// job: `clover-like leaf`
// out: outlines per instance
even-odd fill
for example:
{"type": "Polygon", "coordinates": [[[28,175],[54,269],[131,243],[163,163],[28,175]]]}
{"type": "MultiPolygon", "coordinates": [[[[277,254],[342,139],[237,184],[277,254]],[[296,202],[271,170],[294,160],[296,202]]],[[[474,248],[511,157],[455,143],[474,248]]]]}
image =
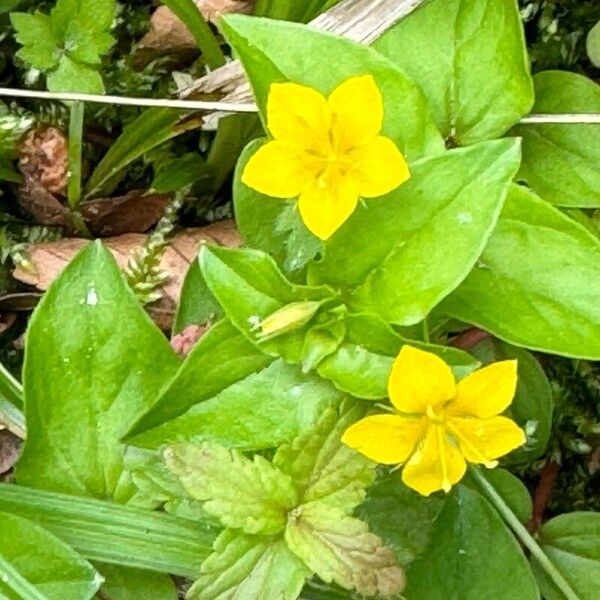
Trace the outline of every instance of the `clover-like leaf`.
{"type": "Polygon", "coordinates": [[[203,563],[200,577],[194,584],[187,594],[187,600],[223,600],[227,598],[262,600],[295,600],[300,593],[306,578],[311,575],[307,568],[299,558],[289,550],[283,540],[256,536],[247,536],[231,530],[225,530],[215,541],[213,554],[203,563]]]}
{"type": "Polygon", "coordinates": [[[251,534],[276,534],[284,529],[288,511],[298,504],[297,492],[292,479],[273,466],[261,456],[255,455],[253,462],[237,450],[208,442],[204,442],[198,445],[190,444],[182,444],[170,446],[165,450],[164,457],[168,468],[178,476],[183,486],[192,497],[205,503],[204,508],[208,513],[216,517],[227,527],[239,529],[251,534]]]}
{"type": "Polygon", "coordinates": [[[392,595],[401,592],[405,584],[404,571],[397,565],[394,553],[385,546],[380,538],[368,530],[368,526],[362,521],[345,515],[342,511],[323,502],[312,502],[297,508],[292,514],[284,536],[288,547],[297,555],[326,583],[334,582],[347,589],[353,589],[367,596],[379,594],[392,595]]]}

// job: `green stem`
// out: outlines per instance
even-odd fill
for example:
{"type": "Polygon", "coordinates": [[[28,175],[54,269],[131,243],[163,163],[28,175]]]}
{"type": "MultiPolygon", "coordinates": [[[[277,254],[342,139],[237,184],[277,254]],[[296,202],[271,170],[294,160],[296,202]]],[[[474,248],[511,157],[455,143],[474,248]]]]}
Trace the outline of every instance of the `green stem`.
{"type": "Polygon", "coordinates": [[[194,37],[198,46],[203,54],[206,63],[212,70],[222,66],[226,63],[226,59],[218,41],[193,0],[163,0],[163,3],[168,6],[185,25],[190,31],[194,37]]]}
{"type": "Polygon", "coordinates": [[[24,600],[48,600],[47,596],[40,592],[29,582],[5,559],[0,554],[0,580],[2,585],[6,586],[20,598],[24,600]]]}
{"type": "Polygon", "coordinates": [[[471,473],[485,493],[485,494],[524,545],[531,553],[540,566],[563,594],[567,600],[580,600],[568,582],[558,570],[526,528],[508,506],[479,468],[471,466],[471,473]]]}
{"type": "Polygon", "coordinates": [[[69,204],[73,210],[79,203],[81,196],[81,173],[83,127],[85,104],[79,100],[71,104],[70,111],[68,160],[69,166],[68,197],[69,204]]]}
{"type": "Polygon", "coordinates": [[[429,343],[430,341],[430,335],[429,324],[427,318],[428,317],[425,317],[422,322],[422,328],[423,338],[424,342],[429,343]]]}

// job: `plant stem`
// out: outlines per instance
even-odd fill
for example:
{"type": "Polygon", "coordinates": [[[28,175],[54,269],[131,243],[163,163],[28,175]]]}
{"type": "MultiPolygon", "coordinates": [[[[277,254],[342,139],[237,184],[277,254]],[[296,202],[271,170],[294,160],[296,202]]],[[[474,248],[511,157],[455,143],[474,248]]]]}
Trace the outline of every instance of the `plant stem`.
{"type": "Polygon", "coordinates": [[[424,342],[429,343],[430,341],[430,335],[429,324],[427,318],[428,317],[425,317],[422,322],[422,330],[423,338],[424,342]]]}
{"type": "Polygon", "coordinates": [[[540,566],[546,573],[556,586],[564,595],[567,600],[580,600],[568,582],[558,570],[526,528],[508,506],[479,468],[471,466],[471,472],[484,492],[487,497],[495,507],[523,544],[531,553],[540,566]]]}
{"type": "Polygon", "coordinates": [[[82,152],[83,125],[85,105],[80,101],[76,101],[71,104],[70,110],[68,159],[69,167],[68,198],[69,204],[73,210],[79,203],[81,196],[81,174],[82,152]]]}
{"type": "Polygon", "coordinates": [[[47,596],[40,592],[30,583],[5,559],[0,554],[0,578],[3,584],[7,586],[12,591],[20,598],[24,600],[48,600],[47,596]]]}
{"type": "Polygon", "coordinates": [[[226,63],[226,59],[218,41],[199,9],[196,5],[193,0],[163,0],[163,3],[169,7],[183,22],[193,35],[204,57],[206,63],[210,69],[216,69],[222,66],[226,63]]]}

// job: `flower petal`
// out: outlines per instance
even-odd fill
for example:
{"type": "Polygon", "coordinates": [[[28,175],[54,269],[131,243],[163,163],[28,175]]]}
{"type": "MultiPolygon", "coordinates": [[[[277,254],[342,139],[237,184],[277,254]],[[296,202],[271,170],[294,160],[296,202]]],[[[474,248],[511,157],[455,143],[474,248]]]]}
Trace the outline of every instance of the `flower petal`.
{"type": "Polygon", "coordinates": [[[497,362],[478,370],[458,382],[456,399],[448,407],[447,413],[458,416],[472,416],[484,419],[501,413],[509,406],[515,394],[517,383],[517,360],[507,360],[505,361],[497,362]]]}
{"type": "Polygon", "coordinates": [[[367,417],[359,421],[347,429],[341,438],[343,443],[356,450],[370,459],[381,464],[392,465],[402,463],[411,455],[415,447],[426,431],[427,422],[425,418],[415,419],[405,418],[397,415],[389,414],[381,414],[367,417]]]}
{"type": "Polygon", "coordinates": [[[451,487],[463,478],[466,470],[465,460],[457,448],[450,443],[442,425],[430,425],[426,435],[422,443],[404,467],[402,475],[403,482],[409,487],[426,496],[438,490],[450,491],[451,487]]]}
{"type": "Polygon", "coordinates": [[[358,194],[355,188],[346,181],[338,177],[323,177],[309,185],[301,194],[299,200],[299,211],[303,221],[308,229],[320,239],[326,240],[347,220],[354,211],[358,202],[358,194]]]}
{"type": "Polygon", "coordinates": [[[244,184],[264,194],[280,198],[290,198],[297,197],[306,186],[317,177],[319,166],[295,144],[289,142],[271,141],[260,147],[256,153],[250,158],[245,167],[241,179],[244,184]]]}
{"type": "Polygon", "coordinates": [[[388,394],[393,405],[402,412],[411,413],[426,414],[428,405],[435,406],[452,399],[455,393],[455,381],[452,371],[444,361],[435,355],[405,344],[394,362],[388,383],[388,394]]]}
{"type": "Polygon", "coordinates": [[[346,152],[353,148],[364,144],[379,134],[382,128],[384,111],[381,93],[374,79],[371,75],[351,77],[335,88],[329,97],[328,102],[331,113],[331,127],[334,146],[338,152],[346,152]]]}
{"type": "Polygon", "coordinates": [[[329,147],[330,112],[326,98],[319,92],[313,88],[290,82],[288,83],[275,83],[271,85],[267,102],[267,120],[268,128],[274,138],[278,140],[293,141],[303,148],[319,151],[329,147]]]}
{"type": "Polygon", "coordinates": [[[377,136],[371,141],[349,152],[350,161],[354,166],[351,172],[351,176],[361,196],[367,198],[382,196],[392,191],[411,177],[408,165],[403,155],[391,139],[381,136],[377,136]]]}
{"type": "Polygon", "coordinates": [[[460,451],[467,460],[472,463],[483,464],[489,467],[496,466],[496,459],[507,454],[525,443],[526,437],[522,429],[513,421],[507,417],[499,416],[487,419],[469,418],[452,418],[447,421],[448,430],[457,438],[460,451]]]}

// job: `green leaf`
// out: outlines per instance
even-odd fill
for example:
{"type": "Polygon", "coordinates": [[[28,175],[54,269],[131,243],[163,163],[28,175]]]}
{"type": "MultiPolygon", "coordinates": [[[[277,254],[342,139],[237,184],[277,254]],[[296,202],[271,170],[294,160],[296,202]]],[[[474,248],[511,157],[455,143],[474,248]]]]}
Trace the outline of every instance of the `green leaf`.
{"type": "Polygon", "coordinates": [[[246,244],[251,247],[268,253],[273,257],[286,273],[291,274],[300,270],[322,250],[322,242],[307,230],[297,210],[297,203],[267,196],[256,191],[242,183],[241,175],[249,159],[265,142],[264,138],[252,142],[246,147],[240,156],[234,176],[233,195],[236,223],[246,244]]]}
{"type": "Polygon", "coordinates": [[[167,514],[118,505],[113,503],[32,489],[12,484],[0,484],[0,511],[29,519],[63,541],[89,560],[189,577],[198,573],[202,561],[209,555],[215,536],[206,525],[197,521],[176,518],[167,514]]]}
{"type": "Polygon", "coordinates": [[[443,508],[431,532],[429,543],[421,556],[411,564],[407,575],[408,583],[406,596],[412,600],[522,600],[540,600],[539,592],[528,564],[518,543],[496,512],[482,496],[464,486],[459,486],[446,500],[443,508]]]}
{"type": "Polygon", "coordinates": [[[373,44],[375,48],[394,62],[420,85],[429,101],[438,126],[444,136],[464,146],[500,136],[529,111],[533,103],[533,90],[521,19],[516,0],[431,0],[402,20],[373,44]]]}
{"type": "Polygon", "coordinates": [[[111,600],[178,600],[178,595],[172,579],[166,575],[112,565],[102,564],[99,568],[106,581],[102,588],[102,592],[111,600]]]}
{"type": "Polygon", "coordinates": [[[305,579],[311,574],[300,559],[291,552],[283,541],[278,539],[244,535],[237,531],[225,530],[215,543],[214,552],[202,565],[202,574],[192,587],[186,596],[187,600],[220,600],[227,598],[262,600],[296,600],[302,589],[305,579]]]}
{"type": "Polygon", "coordinates": [[[189,130],[200,126],[202,119],[195,116],[185,117],[190,112],[175,110],[168,108],[151,108],[146,110],[136,119],[125,127],[122,133],[112,145],[110,149],[96,167],[86,185],[86,197],[112,192],[116,183],[115,177],[131,163],[162,143],[189,130]]]}
{"type": "MultiPolygon", "coordinates": [[[[597,160],[600,149],[600,130],[596,125],[574,124],[525,124],[515,128],[514,133],[523,137],[523,159],[519,177],[546,200],[558,206],[579,207],[600,207],[600,166],[597,160]]],[[[550,71],[537,74],[534,78],[536,97],[534,113],[600,113],[600,86],[591,80],[578,74],[558,71],[550,71]]]]}
{"type": "Polygon", "coordinates": [[[174,320],[173,333],[180,333],[190,325],[205,325],[210,322],[215,322],[223,316],[223,312],[220,306],[208,288],[201,271],[198,260],[194,260],[190,265],[185,277],[182,288],[179,302],[174,320]]]}
{"type": "Polygon", "coordinates": [[[600,360],[600,240],[582,226],[576,223],[525,189],[514,187],[511,191],[498,224],[477,266],[458,289],[447,299],[442,308],[447,314],[481,327],[509,343],[555,354],[600,360]]]}
{"type": "Polygon", "coordinates": [[[292,284],[283,275],[272,258],[268,254],[255,250],[205,246],[201,248],[199,259],[202,272],[209,289],[221,305],[228,317],[236,327],[265,352],[281,356],[289,361],[296,362],[300,361],[304,337],[304,330],[301,326],[289,332],[259,343],[256,331],[261,321],[289,304],[304,301],[324,301],[333,298],[333,292],[325,286],[313,287],[292,284]]]}
{"type": "Polygon", "coordinates": [[[266,103],[270,85],[274,82],[290,81],[314,88],[327,95],[342,82],[355,75],[372,74],[382,93],[384,104],[384,116],[383,134],[393,139],[408,158],[414,160],[423,156],[443,152],[443,142],[430,114],[426,99],[418,87],[390,62],[372,49],[343,38],[334,36],[297,24],[239,15],[228,15],[221,20],[221,27],[225,36],[237,52],[248,76],[264,120],[266,103]]]}
{"type": "Polygon", "coordinates": [[[359,593],[367,596],[396,594],[404,589],[405,581],[403,570],[397,566],[393,552],[384,546],[380,538],[369,531],[365,523],[352,517],[346,516],[343,511],[321,502],[312,502],[292,510],[285,533],[285,539],[289,548],[314,572],[326,583],[335,582],[347,589],[354,589],[359,593]]]}
{"type": "Polygon", "coordinates": [[[17,56],[29,64],[34,68],[44,71],[57,67],[60,60],[59,41],[55,34],[49,17],[39,12],[33,14],[23,13],[10,13],[11,22],[16,32],[16,40],[24,46],[17,52],[17,56]]]}
{"type": "Polygon", "coordinates": [[[224,526],[242,530],[246,533],[272,535],[281,532],[285,527],[287,512],[298,503],[298,495],[292,479],[284,474],[260,455],[255,455],[253,462],[236,450],[208,442],[197,444],[178,444],[170,446],[164,451],[164,458],[168,469],[177,475],[186,491],[194,498],[205,503],[203,508],[210,514],[218,518],[224,526]]]}
{"type": "Polygon", "coordinates": [[[274,360],[260,351],[252,344],[228,320],[223,320],[211,327],[200,339],[181,365],[173,378],[152,407],[134,426],[129,435],[132,436],[154,428],[185,414],[191,408],[216,396],[234,384],[261,370],[269,365],[274,360]]]}
{"type": "Polygon", "coordinates": [[[600,68],[600,21],[588,32],[586,40],[586,47],[588,56],[593,65],[600,68]]]}
{"type": "Polygon", "coordinates": [[[131,427],[156,401],[160,388],[176,371],[179,361],[162,334],[149,318],[124,280],[111,254],[98,242],[83,249],[50,287],[30,320],[23,378],[28,435],[16,472],[18,482],[33,487],[126,502],[133,489],[123,473],[123,445],[121,439],[131,427]]]}
{"type": "Polygon", "coordinates": [[[527,442],[525,446],[512,452],[507,459],[510,463],[525,462],[530,462],[542,456],[546,450],[551,435],[554,406],[553,392],[550,384],[538,360],[527,351],[493,338],[488,338],[473,348],[473,353],[486,363],[515,358],[518,362],[518,382],[516,394],[510,406],[510,413],[512,417],[527,433],[527,442]]]}
{"type": "Polygon", "coordinates": [[[66,56],[62,56],[58,68],[47,75],[47,86],[50,91],[59,92],[85,93],[92,94],[104,94],[105,90],[101,75],[96,69],[87,65],[77,62],[66,56]]]}
{"type": "Polygon", "coordinates": [[[87,600],[92,599],[102,582],[102,578],[91,565],[66,544],[39,526],[25,519],[5,513],[0,513],[0,597],[7,600],[87,600]]]}
{"type": "Polygon", "coordinates": [[[0,156],[0,181],[7,181],[15,183],[22,183],[23,177],[19,172],[15,170],[12,164],[9,160],[6,160],[0,156]]]}
{"type": "Polygon", "coordinates": [[[336,351],[322,360],[317,367],[317,372],[323,377],[332,381],[337,388],[359,398],[374,400],[388,398],[387,385],[393,362],[403,345],[408,344],[433,353],[439,356],[452,367],[456,377],[460,379],[478,367],[479,363],[475,358],[465,352],[452,347],[435,345],[407,339],[399,335],[386,323],[376,316],[363,314],[345,316],[346,336],[336,351]]]}
{"type": "Polygon", "coordinates": [[[273,464],[293,479],[302,493],[301,502],[317,502],[335,507],[347,515],[365,498],[365,488],[374,480],[374,464],[355,451],[341,443],[341,436],[346,429],[363,416],[364,411],[356,405],[349,403],[342,405],[340,409],[330,409],[325,412],[314,429],[296,438],[290,443],[280,447],[274,457],[273,464]]]}
{"type": "Polygon", "coordinates": [[[356,515],[367,523],[372,531],[383,539],[387,546],[393,549],[401,565],[406,566],[420,555],[428,544],[432,527],[444,505],[443,499],[437,495],[424,497],[404,485],[398,472],[393,472],[379,479],[368,490],[366,500],[357,508],[356,515]]]}
{"type": "MultiPolygon", "coordinates": [[[[539,533],[541,547],[559,571],[572,587],[580,600],[597,600],[600,584],[600,514],[591,512],[576,512],[560,515],[552,519],[543,525],[539,533]]],[[[532,566],[545,598],[549,600],[564,600],[564,596],[554,585],[536,563],[532,561],[532,566]]]]}
{"type": "MultiPolygon", "coordinates": [[[[258,372],[250,374],[211,397],[195,405],[182,415],[134,437],[129,443],[145,448],[158,448],[164,444],[185,441],[195,442],[205,440],[214,441],[246,451],[275,447],[292,439],[301,432],[313,427],[323,409],[340,398],[340,394],[332,385],[316,376],[302,373],[298,368],[278,360],[258,372]]],[[[200,382],[190,385],[190,391],[197,390],[200,382]]],[[[185,394],[185,387],[181,386],[181,393],[185,394]]],[[[219,354],[214,354],[214,359],[218,360],[219,354]]],[[[167,397],[173,397],[169,391],[167,397]]]]}
{"type": "Polygon", "coordinates": [[[151,191],[157,193],[168,193],[175,192],[195,183],[200,180],[204,179],[208,180],[210,176],[204,160],[201,155],[195,152],[189,152],[173,159],[164,164],[155,176],[151,186],[151,191]]]}
{"type": "Polygon", "coordinates": [[[518,140],[499,140],[448,152],[443,155],[421,161],[413,166],[411,180],[382,199],[372,200],[359,207],[342,228],[325,243],[325,257],[309,272],[318,282],[349,287],[357,287],[351,300],[356,309],[374,312],[386,320],[401,325],[412,325],[422,320],[436,304],[460,284],[478,259],[496,223],[510,183],[517,169],[520,154],[518,140]],[[353,253],[350,261],[347,250],[355,245],[361,239],[360,252],[353,253]]]}

